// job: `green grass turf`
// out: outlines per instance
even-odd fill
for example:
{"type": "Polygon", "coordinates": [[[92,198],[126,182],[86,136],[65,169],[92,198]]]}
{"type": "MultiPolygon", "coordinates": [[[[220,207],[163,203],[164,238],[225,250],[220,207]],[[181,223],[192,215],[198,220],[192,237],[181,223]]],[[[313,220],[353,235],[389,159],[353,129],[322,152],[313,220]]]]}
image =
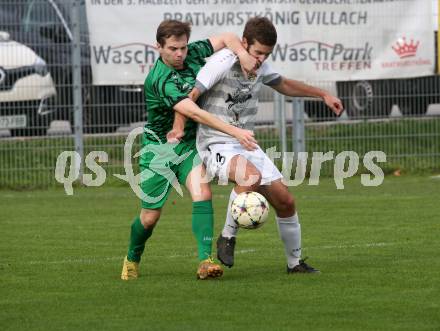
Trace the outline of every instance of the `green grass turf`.
{"type": "MultiPolygon", "coordinates": [[[[345,190],[337,190],[332,179],[323,179],[319,186],[302,185],[291,189],[296,195],[303,232],[303,256],[310,256],[309,263],[323,271],[320,275],[286,275],[283,248],[277,233],[272,210],[268,223],[259,230],[241,230],[237,244],[236,266],[226,270],[223,279],[197,282],[195,275],[197,264],[190,220],[191,206],[187,193],[183,198],[173,195],[166,207],[160,222],[148,244],[141,266],[142,276],[136,281],[124,282],[119,279],[123,256],[126,252],[130,224],[139,207],[137,199],[129,189],[123,187],[75,188],[74,196],[66,196],[61,189],[28,192],[0,191],[0,330],[440,330],[440,264],[439,253],[440,177],[386,177],[381,187],[362,187],[358,176],[347,181],[345,190]]],[[[215,187],[216,236],[221,228],[230,187],[215,187]]]]}

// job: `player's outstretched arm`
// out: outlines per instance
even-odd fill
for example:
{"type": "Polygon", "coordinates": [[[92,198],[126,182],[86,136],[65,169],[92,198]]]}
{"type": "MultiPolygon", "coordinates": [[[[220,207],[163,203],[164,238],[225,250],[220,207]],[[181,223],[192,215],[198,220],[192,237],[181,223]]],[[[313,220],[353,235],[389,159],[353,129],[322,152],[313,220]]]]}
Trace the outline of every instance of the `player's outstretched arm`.
{"type": "MultiPolygon", "coordinates": [[[[174,118],[173,127],[171,131],[167,133],[167,142],[170,143],[178,143],[180,140],[184,135],[184,129],[187,118],[180,113],[176,111],[174,115],[174,118]]],[[[195,87],[188,95],[189,98],[195,103],[201,94],[199,90],[195,87]]]]}
{"type": "Polygon", "coordinates": [[[314,97],[321,98],[326,104],[335,114],[339,116],[343,112],[343,107],[342,103],[340,99],[332,95],[326,91],[298,81],[282,77],[281,82],[277,85],[271,86],[276,90],[281,93],[285,95],[294,97],[301,96],[314,97]]]}
{"type": "Polygon", "coordinates": [[[225,133],[236,138],[245,149],[249,150],[256,150],[256,141],[253,132],[248,130],[242,129],[231,125],[219,119],[213,115],[198,107],[193,101],[188,98],[186,98],[177,103],[173,108],[174,110],[187,117],[188,117],[197,122],[211,127],[215,129],[225,133]]]}
{"type": "Polygon", "coordinates": [[[247,51],[243,46],[238,36],[234,33],[226,32],[209,38],[215,52],[223,48],[227,47],[236,54],[240,61],[241,66],[247,73],[251,73],[255,74],[255,72],[258,68],[260,64],[257,59],[250,55],[247,51]]]}

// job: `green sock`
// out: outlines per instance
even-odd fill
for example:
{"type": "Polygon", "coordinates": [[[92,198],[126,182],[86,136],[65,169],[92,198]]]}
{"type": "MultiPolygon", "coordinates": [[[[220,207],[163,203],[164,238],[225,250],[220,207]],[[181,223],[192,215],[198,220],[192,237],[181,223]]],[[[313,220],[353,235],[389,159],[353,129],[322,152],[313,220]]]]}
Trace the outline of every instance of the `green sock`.
{"type": "Polygon", "coordinates": [[[212,249],[213,229],[214,220],[213,219],[213,215],[212,200],[207,200],[205,201],[201,201],[193,202],[192,221],[192,229],[197,241],[198,253],[199,261],[204,260],[211,256],[212,249]]]}
{"type": "Polygon", "coordinates": [[[130,241],[127,256],[128,261],[135,262],[139,262],[142,254],[144,250],[147,239],[152,235],[153,229],[145,229],[141,222],[139,215],[134,220],[131,226],[131,230],[130,241]]]}

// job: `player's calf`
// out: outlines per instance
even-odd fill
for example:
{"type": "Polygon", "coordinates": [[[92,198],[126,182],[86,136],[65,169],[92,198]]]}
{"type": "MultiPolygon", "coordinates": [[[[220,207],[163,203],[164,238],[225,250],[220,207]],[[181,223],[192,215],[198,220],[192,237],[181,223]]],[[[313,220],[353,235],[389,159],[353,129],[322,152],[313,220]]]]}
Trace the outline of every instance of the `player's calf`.
{"type": "Polygon", "coordinates": [[[287,187],[283,184],[281,180],[275,180],[268,185],[264,185],[260,186],[258,192],[267,198],[275,210],[278,217],[286,218],[291,216],[295,214],[296,212],[295,200],[293,196],[289,191],[287,187]]]}

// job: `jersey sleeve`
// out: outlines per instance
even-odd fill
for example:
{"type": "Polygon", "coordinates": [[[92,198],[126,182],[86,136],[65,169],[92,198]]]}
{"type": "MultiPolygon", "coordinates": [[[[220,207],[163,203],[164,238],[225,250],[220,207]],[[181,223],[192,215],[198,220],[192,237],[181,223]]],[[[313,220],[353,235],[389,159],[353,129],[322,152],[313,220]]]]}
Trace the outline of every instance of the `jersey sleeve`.
{"type": "Polygon", "coordinates": [[[219,51],[212,56],[210,58],[205,65],[199,72],[196,79],[195,87],[202,93],[211,88],[218,82],[223,79],[234,64],[236,62],[237,58],[233,52],[228,49],[224,49],[219,51]]]}
{"type": "Polygon", "coordinates": [[[166,107],[172,108],[178,103],[184,99],[188,97],[187,93],[182,92],[175,83],[171,80],[166,80],[159,83],[156,88],[156,93],[158,93],[158,97],[162,100],[166,107]]]}
{"type": "Polygon", "coordinates": [[[282,78],[280,74],[274,70],[270,64],[266,62],[263,63],[262,71],[261,75],[263,76],[263,81],[262,79],[263,84],[270,86],[274,86],[280,84],[281,82],[281,78],[282,78]]]}
{"type": "Polygon", "coordinates": [[[198,59],[200,61],[204,61],[204,59],[211,56],[214,52],[213,46],[209,40],[209,39],[205,39],[205,40],[196,41],[188,44],[188,56],[194,59],[198,59]]]}

